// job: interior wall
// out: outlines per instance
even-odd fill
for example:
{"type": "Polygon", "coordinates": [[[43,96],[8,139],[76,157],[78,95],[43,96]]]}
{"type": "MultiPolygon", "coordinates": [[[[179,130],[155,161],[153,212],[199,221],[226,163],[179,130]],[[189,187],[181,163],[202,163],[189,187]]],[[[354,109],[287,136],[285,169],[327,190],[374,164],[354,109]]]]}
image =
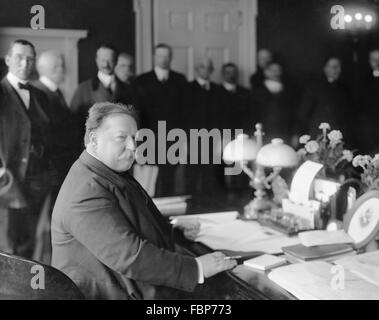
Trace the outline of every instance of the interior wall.
{"type": "MultiPolygon", "coordinates": [[[[330,10],[333,5],[340,4],[345,6],[354,5],[372,6],[379,18],[379,12],[373,1],[352,1],[318,0],[258,0],[258,48],[266,47],[272,49],[283,63],[288,73],[300,83],[319,74],[326,56],[335,55],[341,57],[344,63],[343,79],[351,83],[355,71],[352,63],[353,59],[353,43],[347,32],[340,30],[331,30],[330,23],[331,15],[330,10]]],[[[378,31],[378,22],[375,27],[361,37],[357,47],[359,55],[357,69],[361,71],[368,69],[368,54],[369,48],[378,45],[375,35],[378,31]]]]}
{"type": "Polygon", "coordinates": [[[31,7],[36,4],[42,5],[45,10],[45,27],[47,28],[85,29],[89,31],[87,38],[79,41],[79,81],[82,81],[94,75],[96,68],[94,60],[94,55],[97,47],[102,43],[112,43],[121,51],[125,51],[134,55],[134,22],[133,1],[129,0],[53,0],[0,0],[0,27],[30,27],[30,20],[33,15],[30,12],[31,7]]]}

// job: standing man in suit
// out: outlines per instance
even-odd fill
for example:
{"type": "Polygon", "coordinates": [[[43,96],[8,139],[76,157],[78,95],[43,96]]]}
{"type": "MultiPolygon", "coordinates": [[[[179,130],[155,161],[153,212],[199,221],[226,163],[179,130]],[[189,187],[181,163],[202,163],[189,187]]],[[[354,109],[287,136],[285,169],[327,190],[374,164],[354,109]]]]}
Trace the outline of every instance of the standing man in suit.
{"type": "Polygon", "coordinates": [[[258,51],[257,56],[257,71],[250,77],[250,81],[251,89],[254,90],[254,88],[258,87],[262,85],[265,77],[264,76],[264,70],[271,61],[273,61],[273,55],[271,51],[267,49],[263,48],[258,51]]]}
{"type": "Polygon", "coordinates": [[[225,63],[221,69],[222,80],[221,89],[221,101],[223,105],[224,114],[223,119],[223,128],[238,129],[244,129],[248,134],[252,134],[252,131],[256,122],[256,117],[254,117],[254,111],[251,104],[251,98],[249,90],[238,84],[238,79],[239,73],[237,65],[233,63],[225,63]]]}
{"type": "Polygon", "coordinates": [[[115,68],[115,73],[118,79],[127,85],[131,85],[133,81],[135,76],[134,71],[134,60],[133,58],[130,54],[123,52],[118,55],[118,57],[117,62],[115,68]]]}
{"type": "Polygon", "coordinates": [[[97,49],[96,56],[96,63],[98,71],[96,76],[81,83],[76,90],[72,99],[70,108],[77,117],[80,136],[84,135],[85,127],[85,120],[89,109],[94,103],[107,101],[124,103],[127,104],[132,102],[132,97],[129,96],[122,82],[114,75],[114,69],[117,61],[118,51],[111,45],[104,44],[97,49]]]}
{"type": "Polygon", "coordinates": [[[320,123],[325,122],[329,123],[332,129],[341,130],[344,136],[344,140],[348,146],[353,146],[352,140],[355,138],[352,134],[353,114],[351,89],[341,81],[342,64],[340,58],[331,56],[326,59],[323,69],[323,77],[309,85],[306,89],[302,98],[297,117],[296,126],[297,135],[308,134],[314,137],[318,136],[321,132],[319,128],[320,123]]]}
{"type": "Polygon", "coordinates": [[[36,55],[34,46],[30,42],[23,40],[15,40],[11,44],[5,60],[9,70],[7,76],[0,82],[0,149],[3,161],[14,177],[14,183],[7,195],[7,202],[1,206],[8,211],[7,237],[11,253],[28,258],[32,256],[34,244],[35,230],[42,204],[54,181],[52,166],[50,161],[51,151],[51,136],[49,120],[44,111],[47,107],[47,99],[43,92],[32,86],[29,82],[34,65],[36,55]]]}
{"type": "MultiPolygon", "coordinates": [[[[211,77],[214,70],[213,61],[209,58],[201,58],[196,61],[195,68],[196,78],[188,86],[187,108],[186,109],[187,129],[196,129],[198,130],[205,129],[209,131],[213,129],[222,129],[224,121],[223,117],[224,115],[223,105],[221,102],[221,90],[220,86],[211,81],[211,77]]],[[[201,164],[201,153],[200,142],[199,138],[198,160],[198,164],[189,164],[187,167],[187,189],[189,193],[197,194],[201,194],[220,191],[223,187],[223,169],[221,165],[213,163],[215,146],[219,146],[219,140],[217,143],[210,138],[209,149],[209,164],[201,164]]]]}
{"type": "Polygon", "coordinates": [[[365,85],[361,93],[361,96],[357,102],[357,107],[363,106],[360,122],[362,125],[364,135],[360,142],[360,146],[364,153],[374,154],[379,152],[379,131],[378,127],[379,113],[378,109],[379,101],[379,48],[370,51],[369,55],[370,73],[367,80],[365,81],[365,85]]]}
{"type": "Polygon", "coordinates": [[[283,78],[283,70],[281,64],[275,61],[271,61],[264,70],[264,79],[261,85],[256,87],[252,92],[252,96],[253,102],[257,107],[259,118],[259,122],[263,123],[263,127],[265,134],[265,143],[269,143],[274,138],[281,138],[287,143],[292,143],[294,132],[293,128],[296,109],[297,98],[296,93],[292,86],[286,81],[283,78]]]}
{"type": "MultiPolygon", "coordinates": [[[[152,130],[157,139],[158,133],[158,121],[165,121],[167,130],[168,131],[173,128],[179,128],[183,127],[183,119],[184,105],[186,97],[186,86],[187,82],[184,75],[171,69],[171,62],[173,57],[172,48],[166,44],[158,44],[154,49],[154,69],[137,77],[135,83],[137,95],[137,106],[140,107],[142,127],[152,130]]],[[[185,193],[184,176],[184,169],[182,165],[172,165],[167,163],[165,164],[158,164],[159,168],[155,192],[157,196],[167,196],[177,194],[185,193]]],[[[156,153],[159,146],[156,142],[156,153]]],[[[155,159],[157,164],[157,153],[155,159]]],[[[169,148],[169,143],[166,147],[169,148]]]]}
{"type": "MultiPolygon", "coordinates": [[[[220,102],[222,106],[223,114],[223,129],[233,129],[231,138],[235,140],[234,129],[243,129],[246,134],[252,135],[254,126],[257,121],[257,117],[254,112],[253,106],[251,102],[251,96],[249,90],[238,84],[238,68],[236,64],[230,62],[222,65],[221,72],[222,78],[222,82],[220,90],[221,97],[220,102]]],[[[249,178],[245,175],[227,175],[224,177],[226,186],[231,189],[249,188],[249,178]]]]}
{"type": "Polygon", "coordinates": [[[40,53],[37,63],[37,68],[39,75],[39,79],[33,83],[34,85],[45,93],[48,99],[48,107],[45,111],[51,122],[54,146],[53,155],[53,160],[58,171],[62,183],[70,167],[75,160],[74,157],[77,150],[75,150],[75,143],[79,138],[74,120],[74,116],[71,112],[59,87],[63,82],[65,78],[65,63],[63,55],[55,51],[51,50],[40,53]]]}
{"type": "MultiPolygon", "coordinates": [[[[205,279],[236,266],[236,260],[226,260],[224,254],[220,252],[195,257],[179,252],[172,238],[172,227],[159,212],[151,199],[139,184],[128,172],[135,160],[135,137],[137,130],[136,114],[132,107],[109,103],[98,103],[91,108],[86,123],[85,143],[86,149],[71,168],[61,188],[54,208],[52,222],[53,266],[67,274],[78,286],[87,299],[142,299],[177,298],[185,291],[190,292],[200,288],[205,279]]],[[[182,226],[186,235],[191,236],[188,227],[182,226]]]]}

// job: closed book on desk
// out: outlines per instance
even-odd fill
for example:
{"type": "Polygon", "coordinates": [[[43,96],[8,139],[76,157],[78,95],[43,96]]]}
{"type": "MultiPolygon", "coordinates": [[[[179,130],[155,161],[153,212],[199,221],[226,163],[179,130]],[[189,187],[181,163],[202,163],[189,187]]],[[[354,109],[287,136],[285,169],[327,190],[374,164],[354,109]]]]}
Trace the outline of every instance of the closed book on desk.
{"type": "Polygon", "coordinates": [[[265,254],[258,257],[247,260],[242,263],[246,266],[254,269],[266,271],[276,267],[284,265],[287,263],[286,259],[272,255],[266,254],[265,254]]]}
{"type": "Polygon", "coordinates": [[[307,247],[301,244],[290,246],[281,248],[287,256],[292,257],[296,260],[308,261],[322,259],[329,259],[335,257],[340,257],[347,254],[354,254],[355,252],[350,244],[341,244],[325,245],[319,246],[307,247]]]}

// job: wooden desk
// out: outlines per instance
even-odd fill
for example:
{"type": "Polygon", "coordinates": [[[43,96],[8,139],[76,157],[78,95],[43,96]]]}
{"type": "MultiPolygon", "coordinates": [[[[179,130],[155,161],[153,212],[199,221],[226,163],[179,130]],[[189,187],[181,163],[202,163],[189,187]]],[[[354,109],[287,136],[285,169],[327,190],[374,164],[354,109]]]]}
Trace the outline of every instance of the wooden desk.
{"type": "MultiPolygon", "coordinates": [[[[281,300],[296,299],[293,295],[288,292],[277,285],[268,278],[267,274],[263,272],[255,271],[240,264],[231,271],[225,272],[206,280],[208,286],[209,296],[213,299],[252,300],[281,300]]],[[[250,201],[251,193],[245,192],[235,193],[231,193],[219,195],[216,197],[195,197],[189,201],[189,203],[186,214],[204,213],[209,212],[233,210],[237,210],[241,212],[244,206],[250,201]]],[[[179,231],[175,235],[177,243],[197,256],[214,251],[203,244],[186,240],[179,231]]]]}

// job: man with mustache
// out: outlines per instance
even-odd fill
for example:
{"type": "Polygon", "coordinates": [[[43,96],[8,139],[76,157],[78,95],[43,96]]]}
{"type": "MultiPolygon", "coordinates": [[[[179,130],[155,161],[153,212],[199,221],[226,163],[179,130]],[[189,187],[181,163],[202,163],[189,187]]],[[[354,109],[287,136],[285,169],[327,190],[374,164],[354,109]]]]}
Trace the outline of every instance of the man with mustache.
{"type": "MultiPolygon", "coordinates": [[[[142,187],[128,172],[134,160],[137,126],[136,115],[133,107],[105,102],[96,104],[90,109],[86,125],[85,141],[86,149],[71,168],[61,188],[53,211],[52,222],[52,240],[53,250],[52,265],[68,275],[77,285],[87,299],[139,299],[176,298],[185,292],[193,292],[204,279],[235,266],[237,260],[225,259],[225,254],[218,252],[204,255],[196,258],[179,252],[172,238],[172,226],[166,221],[142,187]]],[[[191,231],[184,227],[185,235],[190,235],[191,231]]]]}
{"type": "Polygon", "coordinates": [[[129,91],[125,89],[125,85],[114,75],[114,71],[118,55],[116,48],[108,44],[103,44],[97,49],[96,56],[96,63],[98,71],[96,76],[81,83],[75,92],[71,102],[70,108],[77,116],[79,128],[80,136],[83,136],[85,129],[85,120],[89,109],[94,103],[107,101],[125,103],[132,103],[129,91]]]}

